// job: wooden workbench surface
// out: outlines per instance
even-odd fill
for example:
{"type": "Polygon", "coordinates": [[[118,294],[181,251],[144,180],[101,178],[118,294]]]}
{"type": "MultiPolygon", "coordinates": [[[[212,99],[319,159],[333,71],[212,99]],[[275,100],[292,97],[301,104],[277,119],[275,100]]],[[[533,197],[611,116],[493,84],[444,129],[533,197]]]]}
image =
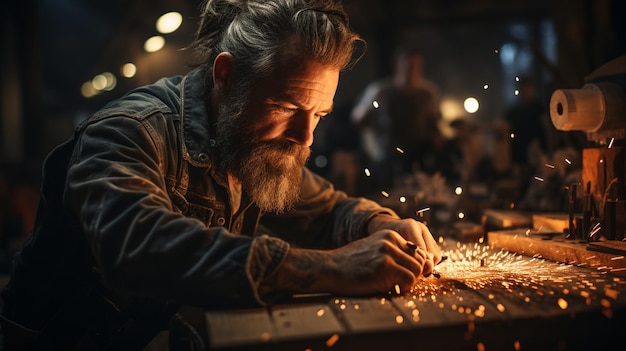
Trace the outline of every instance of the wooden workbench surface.
{"type": "Polygon", "coordinates": [[[423,278],[412,291],[404,294],[369,297],[340,297],[323,295],[299,297],[280,305],[260,309],[212,311],[206,313],[207,328],[211,349],[222,350],[443,350],[566,350],[593,349],[616,340],[621,334],[626,317],[626,283],[624,278],[605,271],[550,261],[495,249],[479,244],[442,244],[449,260],[436,267],[442,278],[423,278]]]}

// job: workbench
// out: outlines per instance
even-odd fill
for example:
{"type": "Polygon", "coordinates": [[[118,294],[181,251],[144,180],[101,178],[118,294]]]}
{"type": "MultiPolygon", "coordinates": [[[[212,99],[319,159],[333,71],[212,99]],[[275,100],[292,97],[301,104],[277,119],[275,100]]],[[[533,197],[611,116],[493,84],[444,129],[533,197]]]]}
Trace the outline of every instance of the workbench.
{"type": "Polygon", "coordinates": [[[238,310],[214,310],[205,312],[206,334],[211,350],[435,350],[593,350],[619,343],[626,323],[626,280],[606,270],[555,261],[514,253],[481,243],[444,242],[440,245],[449,259],[436,267],[440,277],[422,278],[411,291],[399,294],[392,292],[378,296],[343,296],[317,295],[297,296],[283,303],[265,308],[238,310]]]}

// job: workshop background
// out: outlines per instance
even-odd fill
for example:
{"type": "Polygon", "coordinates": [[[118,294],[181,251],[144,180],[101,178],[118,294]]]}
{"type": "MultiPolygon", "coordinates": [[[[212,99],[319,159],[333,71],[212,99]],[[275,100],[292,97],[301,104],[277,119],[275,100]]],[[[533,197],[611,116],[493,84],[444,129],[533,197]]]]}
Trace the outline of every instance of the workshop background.
{"type": "MultiPolygon", "coordinates": [[[[444,227],[451,221],[478,222],[485,208],[512,208],[525,197],[520,193],[523,182],[508,170],[507,138],[500,135],[497,127],[505,112],[518,99],[519,77],[532,77],[546,106],[554,89],[582,87],[585,76],[605,63],[626,53],[626,2],[615,0],[418,0],[412,1],[346,0],[344,4],[354,29],[368,42],[366,54],[356,66],[342,75],[336,98],[336,114],[318,128],[309,166],[351,194],[367,196],[393,207],[403,214],[417,217],[424,216],[422,209],[431,209],[430,223],[444,227]],[[456,131],[450,126],[455,119],[469,122],[476,144],[474,159],[487,161],[492,172],[478,175],[479,180],[463,186],[445,183],[434,177],[422,181],[418,193],[410,182],[393,189],[373,188],[368,179],[368,168],[359,158],[358,143],[348,121],[349,111],[369,82],[390,74],[392,53],[396,47],[409,42],[420,48],[425,56],[425,77],[436,83],[441,92],[442,108],[441,130],[451,138],[456,131]],[[471,96],[479,102],[478,111],[469,114],[462,103],[471,96]],[[340,151],[351,162],[333,162],[340,151]],[[454,196],[463,191],[467,198],[461,202],[454,196]],[[353,165],[353,170],[337,168],[353,165]]],[[[107,102],[138,86],[151,83],[160,77],[186,73],[188,58],[181,49],[191,41],[196,26],[199,1],[183,0],[132,1],[25,0],[6,3],[2,11],[0,63],[0,215],[3,231],[0,235],[3,247],[11,252],[27,234],[34,217],[42,160],[53,147],[68,138],[76,125],[107,102]],[[164,34],[158,32],[154,24],[160,16],[173,10],[182,14],[182,22],[175,32],[164,34]],[[164,39],[162,49],[147,53],[143,43],[154,35],[164,39]],[[126,78],[120,73],[123,67],[137,70],[126,78]]],[[[561,210],[560,204],[543,203],[546,209],[561,210]]],[[[571,144],[582,149],[574,134],[571,144]]],[[[476,172],[487,168],[480,162],[476,172]]]]}

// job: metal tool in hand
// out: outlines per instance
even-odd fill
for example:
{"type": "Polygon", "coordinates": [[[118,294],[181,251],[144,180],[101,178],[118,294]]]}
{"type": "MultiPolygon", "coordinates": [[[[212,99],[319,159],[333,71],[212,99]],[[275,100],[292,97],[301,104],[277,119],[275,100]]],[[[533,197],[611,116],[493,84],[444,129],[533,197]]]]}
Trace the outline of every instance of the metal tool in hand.
{"type": "MultiPolygon", "coordinates": [[[[418,246],[414,243],[410,241],[407,241],[406,243],[405,252],[406,252],[411,255],[414,255],[415,251],[416,251],[418,246]]],[[[432,274],[434,276],[437,278],[439,278],[441,277],[440,273],[433,271],[432,274]]],[[[440,262],[437,264],[439,264],[447,259],[447,256],[442,256],[442,258],[440,262]]]]}

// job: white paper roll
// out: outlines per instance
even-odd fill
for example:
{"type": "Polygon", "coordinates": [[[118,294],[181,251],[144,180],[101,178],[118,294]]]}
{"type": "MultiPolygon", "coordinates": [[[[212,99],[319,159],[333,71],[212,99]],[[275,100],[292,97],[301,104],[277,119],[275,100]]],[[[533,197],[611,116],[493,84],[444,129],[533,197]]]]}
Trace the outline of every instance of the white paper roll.
{"type": "Polygon", "coordinates": [[[602,92],[596,85],[588,84],[581,89],[564,89],[556,90],[552,95],[550,103],[550,114],[552,122],[556,129],[564,131],[571,131],[576,130],[580,131],[595,132],[603,125],[605,119],[606,111],[605,100],[602,92]]]}

